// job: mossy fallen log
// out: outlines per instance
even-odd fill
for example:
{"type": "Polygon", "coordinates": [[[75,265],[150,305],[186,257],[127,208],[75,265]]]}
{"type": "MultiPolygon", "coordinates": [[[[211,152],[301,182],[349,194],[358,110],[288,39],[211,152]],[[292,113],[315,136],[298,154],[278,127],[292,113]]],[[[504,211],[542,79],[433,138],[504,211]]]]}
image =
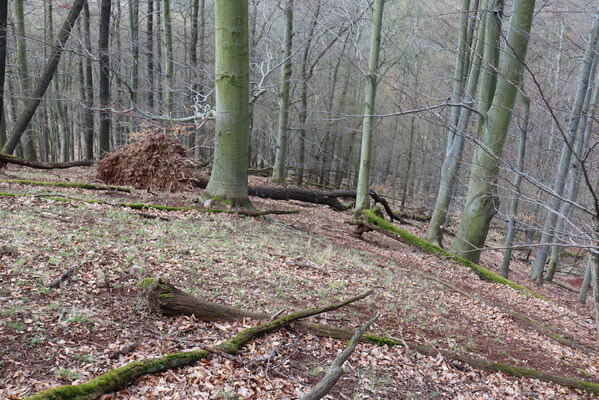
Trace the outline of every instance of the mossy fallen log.
{"type": "Polygon", "coordinates": [[[57,163],[45,163],[30,161],[10,155],[6,154],[0,153],[0,164],[12,164],[24,166],[37,169],[63,169],[82,166],[89,166],[93,165],[93,161],[89,160],[57,163]]]}
{"type": "Polygon", "coordinates": [[[35,181],[31,180],[11,179],[6,179],[4,180],[0,180],[0,182],[9,183],[14,183],[24,185],[45,186],[56,187],[73,188],[77,188],[95,190],[115,191],[131,193],[131,188],[119,186],[107,185],[99,185],[86,183],[70,182],[55,182],[35,181]]]}
{"type": "MultiPolygon", "coordinates": [[[[404,341],[389,337],[365,333],[359,340],[379,346],[402,346],[406,345],[411,349],[425,355],[435,357],[440,353],[447,359],[451,361],[458,361],[474,368],[492,372],[502,372],[512,376],[537,379],[547,382],[552,382],[560,385],[593,393],[599,395],[599,384],[578,379],[554,375],[542,371],[493,362],[488,360],[470,357],[453,352],[415,343],[404,341]]],[[[295,321],[292,326],[319,336],[346,340],[351,338],[354,333],[350,330],[304,321],[295,321]]],[[[265,313],[256,313],[234,307],[235,312],[228,315],[232,318],[220,314],[217,319],[236,319],[235,314],[242,318],[252,318],[252,315],[256,315],[255,319],[269,319],[269,315],[265,313]]],[[[170,316],[181,315],[194,315],[199,318],[205,319],[208,315],[203,312],[207,306],[203,305],[197,311],[189,307],[182,308],[179,314],[175,314],[177,310],[172,305],[168,310],[170,316]]],[[[145,278],[138,283],[138,287],[145,288],[144,292],[147,296],[150,288],[161,289],[154,278],[145,278]]],[[[206,301],[193,296],[195,298],[194,303],[202,303],[206,301]]],[[[212,303],[208,303],[208,307],[212,307],[212,303]]],[[[170,289],[165,294],[171,293],[170,289]]]]}
{"type": "Polygon", "coordinates": [[[376,215],[374,211],[365,209],[362,213],[365,218],[362,223],[368,228],[384,234],[392,238],[414,246],[430,254],[432,254],[444,259],[450,260],[473,270],[480,277],[485,280],[506,285],[516,290],[543,300],[548,300],[547,298],[525,287],[507,279],[467,259],[457,256],[442,248],[399,228],[376,215]]]}
{"type": "MultiPolygon", "coordinates": [[[[27,400],[80,400],[95,399],[106,393],[112,392],[121,388],[143,375],[159,372],[174,368],[192,364],[209,356],[212,352],[208,350],[198,350],[171,354],[156,358],[138,361],[110,371],[95,378],[88,382],[77,385],[67,385],[51,388],[27,398],[27,400]]],[[[223,342],[216,346],[215,350],[235,354],[247,343],[253,339],[266,334],[300,319],[339,309],[349,304],[367,297],[373,291],[369,291],[339,303],[303,310],[280,317],[272,321],[249,328],[242,331],[234,337],[223,342]]],[[[157,281],[152,284],[159,284],[157,281]]]]}

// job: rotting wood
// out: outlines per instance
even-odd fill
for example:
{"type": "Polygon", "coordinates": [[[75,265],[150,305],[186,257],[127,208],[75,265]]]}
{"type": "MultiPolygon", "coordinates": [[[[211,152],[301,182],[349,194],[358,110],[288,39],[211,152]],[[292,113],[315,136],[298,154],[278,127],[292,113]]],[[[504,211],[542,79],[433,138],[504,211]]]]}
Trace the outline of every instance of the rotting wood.
{"type": "MultiPolygon", "coordinates": [[[[394,338],[365,333],[359,341],[382,346],[398,346],[403,347],[407,344],[410,349],[435,358],[439,353],[448,360],[467,364],[474,368],[492,372],[502,372],[515,377],[531,378],[593,393],[599,395],[599,384],[578,379],[554,375],[546,372],[510,365],[498,363],[484,359],[473,358],[449,351],[429,346],[394,338]]],[[[346,340],[351,338],[354,333],[350,330],[304,321],[295,321],[292,326],[311,333],[317,336],[346,340]]],[[[230,316],[239,315],[239,317],[230,319],[253,318],[249,315],[256,315],[255,319],[268,320],[271,316],[266,313],[257,313],[235,308],[235,313],[230,316]]],[[[175,309],[169,308],[169,316],[186,315],[194,315],[199,319],[204,319],[199,316],[204,312],[202,307],[195,312],[190,308],[182,309],[179,314],[175,314],[175,309]]],[[[143,288],[149,288],[157,282],[152,278],[145,278],[137,285],[143,288]]],[[[225,315],[220,314],[218,320],[227,319],[225,315]]],[[[205,301],[196,297],[194,301],[203,303],[205,301]]]]}
{"type": "MultiPolygon", "coordinates": [[[[66,385],[48,389],[27,398],[26,400],[74,400],[95,399],[106,393],[115,391],[133,382],[140,376],[192,364],[211,355],[211,351],[205,350],[189,351],[166,355],[161,357],[133,362],[105,373],[88,382],[77,385],[66,385]]],[[[252,339],[266,334],[300,319],[339,309],[347,305],[365,298],[373,292],[369,291],[341,302],[299,311],[256,326],[245,329],[234,337],[223,342],[216,346],[217,350],[230,354],[235,354],[252,339]]]]}
{"type": "Polygon", "coordinates": [[[323,379],[311,390],[300,399],[302,400],[319,400],[326,396],[334,386],[343,373],[344,371],[343,365],[353,353],[361,337],[366,331],[382,314],[376,314],[373,318],[368,321],[356,331],[350,340],[345,350],[337,356],[329,368],[323,379]]]}
{"type": "Polygon", "coordinates": [[[89,166],[93,165],[93,161],[89,160],[57,163],[45,163],[30,161],[17,157],[10,155],[0,153],[0,168],[8,163],[12,164],[24,166],[36,169],[43,169],[47,170],[54,169],[65,169],[74,167],[89,166]]]}

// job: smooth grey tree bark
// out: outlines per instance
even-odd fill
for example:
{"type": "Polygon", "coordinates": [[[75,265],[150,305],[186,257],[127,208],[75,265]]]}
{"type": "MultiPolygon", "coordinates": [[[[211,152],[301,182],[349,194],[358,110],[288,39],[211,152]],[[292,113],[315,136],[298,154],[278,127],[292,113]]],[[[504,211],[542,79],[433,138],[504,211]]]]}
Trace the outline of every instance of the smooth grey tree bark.
{"type": "MultiPolygon", "coordinates": [[[[465,106],[461,108],[460,119],[458,123],[452,144],[447,153],[442,165],[441,176],[435,205],[425,238],[432,243],[442,247],[443,232],[442,227],[446,219],[452,197],[457,184],[459,167],[464,147],[466,130],[470,121],[471,112],[474,105],[474,99],[479,81],[482,62],[488,62],[487,57],[488,53],[484,53],[487,34],[498,31],[487,30],[487,24],[495,16],[491,13],[486,13],[479,26],[478,38],[474,55],[475,59],[471,67],[463,102],[465,106]]],[[[481,93],[479,107],[488,94],[481,93]]]]}
{"type": "Polygon", "coordinates": [[[110,110],[109,112],[110,90],[109,71],[110,67],[109,52],[109,33],[111,10],[111,0],[101,0],[99,31],[99,54],[100,66],[99,89],[99,99],[101,108],[100,113],[100,126],[99,137],[100,145],[99,158],[102,159],[110,152],[110,110]]]}
{"type": "Polygon", "coordinates": [[[279,97],[279,108],[278,127],[277,144],[273,172],[272,181],[280,184],[284,184],[286,179],[286,168],[288,149],[288,126],[289,114],[291,77],[292,71],[291,59],[293,28],[293,0],[288,0],[285,10],[284,50],[283,55],[283,63],[281,71],[281,87],[279,97]]]}
{"type": "Polygon", "coordinates": [[[375,0],[373,8],[374,19],[372,24],[368,67],[368,71],[366,77],[366,81],[361,151],[355,210],[355,214],[359,214],[362,210],[369,208],[369,185],[372,153],[371,144],[372,140],[376,93],[380,46],[384,4],[386,0],[375,0]]]}
{"type": "Polygon", "coordinates": [[[166,92],[167,110],[168,116],[171,118],[174,110],[174,76],[173,53],[172,30],[171,7],[170,0],[162,0],[162,11],[163,13],[162,17],[163,39],[165,54],[165,75],[167,88],[166,92]]]}
{"type": "Polygon", "coordinates": [[[509,268],[511,259],[513,239],[515,235],[515,227],[520,195],[520,189],[524,164],[525,157],[527,136],[529,123],[530,104],[530,100],[526,95],[521,95],[523,108],[522,121],[520,128],[520,135],[518,153],[517,171],[513,185],[513,192],[510,207],[510,212],[508,226],[508,230],[505,244],[505,248],[501,270],[501,275],[507,279],[509,275],[509,268]]]}
{"type": "MultiPolygon", "coordinates": [[[[26,34],[24,14],[24,0],[14,0],[14,10],[16,21],[16,27],[17,39],[16,43],[17,47],[17,62],[20,78],[23,98],[23,104],[27,104],[26,100],[27,96],[31,96],[31,86],[27,58],[27,53],[26,34]]],[[[30,160],[35,160],[36,156],[33,132],[28,124],[23,134],[24,144],[24,158],[30,160]]]]}
{"type": "Polygon", "coordinates": [[[154,92],[155,88],[154,83],[154,59],[153,55],[154,51],[154,9],[153,5],[155,0],[147,0],[146,30],[146,63],[147,73],[148,89],[146,96],[146,105],[151,112],[154,107],[154,92]]]}
{"type": "MultiPolygon", "coordinates": [[[[469,22],[470,0],[461,0],[461,16],[456,59],[452,89],[451,100],[453,104],[457,104],[461,102],[464,83],[467,36],[469,22]]],[[[449,153],[455,137],[455,130],[457,127],[461,110],[457,107],[453,107],[451,110],[450,119],[450,126],[448,134],[446,149],[446,155],[449,153]]]]}
{"type": "MultiPolygon", "coordinates": [[[[561,260],[561,256],[563,251],[563,247],[560,243],[564,240],[566,222],[570,219],[573,209],[572,203],[577,201],[579,193],[583,166],[581,161],[584,157],[584,153],[588,146],[588,141],[592,133],[593,121],[595,115],[597,103],[599,99],[599,92],[594,85],[589,85],[583,109],[583,114],[581,118],[579,129],[579,133],[574,150],[574,159],[572,162],[572,172],[568,178],[568,202],[564,202],[558,221],[556,231],[556,240],[558,243],[551,248],[551,255],[548,267],[544,279],[547,281],[552,281],[561,260]],[[590,100],[591,96],[594,99],[590,100]]],[[[591,72],[591,76],[595,76],[598,60],[596,57],[591,72]]]]}
{"type": "Polygon", "coordinates": [[[498,159],[502,156],[506,136],[512,116],[512,109],[514,105],[517,92],[522,80],[522,76],[534,11],[535,0],[514,0],[510,25],[508,29],[506,50],[502,55],[499,69],[497,86],[491,107],[486,117],[484,135],[481,141],[481,145],[476,149],[470,175],[466,204],[458,231],[450,250],[454,253],[475,262],[479,260],[481,251],[487,236],[491,220],[495,214],[498,206],[498,195],[497,182],[499,170],[499,164],[498,159]]]}
{"type": "Polygon", "coordinates": [[[250,124],[249,103],[250,95],[249,36],[248,0],[217,0],[215,4],[215,72],[216,92],[215,145],[213,166],[209,182],[202,196],[208,201],[214,200],[224,202],[235,208],[248,208],[252,207],[248,197],[249,136],[250,124]]]}
{"type": "Polygon", "coordinates": [[[589,255],[581,288],[579,296],[579,302],[585,305],[587,297],[589,288],[591,282],[592,270],[594,266],[594,259],[592,255],[589,255]]]}
{"type": "MultiPolygon", "coordinates": [[[[85,143],[86,149],[86,158],[91,161],[94,157],[94,112],[93,108],[94,102],[94,96],[93,77],[91,57],[86,57],[85,62],[85,81],[86,103],[86,108],[87,108],[85,117],[86,133],[85,143]]],[[[86,50],[93,55],[93,51],[91,43],[90,16],[89,5],[88,0],[86,0],[83,7],[84,23],[84,38],[86,50]]]]}
{"type": "Polygon", "coordinates": [[[8,0],[0,1],[0,149],[6,141],[6,116],[4,110],[4,90],[6,63],[7,28],[7,16],[8,12],[7,5],[8,0]]]}
{"type": "Polygon", "coordinates": [[[570,162],[574,145],[578,132],[578,128],[588,87],[590,82],[593,62],[596,56],[595,49],[599,40],[599,8],[598,8],[591,31],[591,36],[585,52],[583,64],[578,83],[576,94],[563,144],[559,165],[553,188],[554,195],[551,200],[547,217],[544,225],[540,242],[531,272],[531,279],[536,280],[538,284],[542,284],[544,268],[549,252],[550,246],[546,243],[550,243],[553,240],[556,224],[566,180],[570,167],[570,162]]]}
{"type": "Polygon", "coordinates": [[[128,3],[129,28],[130,38],[130,50],[131,60],[130,79],[131,99],[131,103],[134,107],[138,102],[139,70],[139,0],[129,0],[128,3]]]}

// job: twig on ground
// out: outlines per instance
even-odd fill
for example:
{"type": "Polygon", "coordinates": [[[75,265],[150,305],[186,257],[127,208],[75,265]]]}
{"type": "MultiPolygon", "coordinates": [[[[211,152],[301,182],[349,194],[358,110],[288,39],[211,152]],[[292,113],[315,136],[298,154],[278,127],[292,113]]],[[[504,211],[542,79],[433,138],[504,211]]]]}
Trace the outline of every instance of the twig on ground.
{"type": "Polygon", "coordinates": [[[349,358],[354,351],[359,341],[359,340],[366,331],[382,314],[376,314],[373,318],[365,323],[362,327],[357,330],[349,342],[346,348],[333,362],[322,380],[309,392],[300,399],[303,400],[317,400],[321,399],[328,394],[333,387],[344,372],[343,365],[349,358]]]}

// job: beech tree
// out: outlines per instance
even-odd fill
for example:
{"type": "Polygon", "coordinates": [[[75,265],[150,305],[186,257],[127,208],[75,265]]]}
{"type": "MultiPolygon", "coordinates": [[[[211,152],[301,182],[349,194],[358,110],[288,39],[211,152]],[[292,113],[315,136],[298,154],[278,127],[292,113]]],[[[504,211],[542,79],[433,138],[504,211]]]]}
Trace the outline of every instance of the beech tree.
{"type": "Polygon", "coordinates": [[[551,242],[554,236],[554,231],[558,215],[557,213],[561,205],[566,180],[570,167],[570,163],[572,156],[572,150],[577,139],[579,125],[588,87],[594,73],[593,68],[594,59],[596,59],[596,47],[599,40],[599,7],[592,26],[591,37],[585,51],[584,60],[577,87],[576,96],[565,136],[557,174],[555,178],[555,182],[553,187],[554,195],[551,200],[550,206],[551,210],[548,214],[544,226],[540,242],[541,244],[537,252],[531,271],[531,278],[542,284],[545,263],[549,254],[549,247],[547,243],[551,242]]]}
{"type": "Polygon", "coordinates": [[[100,150],[99,157],[102,158],[110,151],[110,113],[109,109],[110,93],[110,85],[109,74],[110,70],[109,47],[109,33],[111,10],[111,0],[102,0],[99,27],[99,50],[100,70],[99,89],[100,105],[102,108],[100,112],[100,129],[99,133],[100,145],[100,150]]]}
{"type": "Polygon", "coordinates": [[[522,77],[534,11],[535,0],[514,0],[508,31],[506,50],[502,55],[499,69],[497,85],[491,106],[486,116],[484,135],[481,141],[481,146],[476,149],[470,175],[466,204],[456,237],[450,249],[454,253],[472,261],[478,262],[481,250],[486,239],[491,221],[497,210],[498,196],[497,182],[499,169],[499,162],[497,158],[501,158],[516,96],[522,77]]]}
{"type": "Polygon", "coordinates": [[[289,115],[291,76],[292,72],[291,61],[291,57],[293,30],[293,0],[289,0],[285,9],[285,22],[283,64],[281,68],[281,87],[279,101],[278,131],[276,153],[273,169],[273,181],[281,184],[285,183],[286,173],[286,167],[288,148],[288,125],[289,115]]]}
{"type": "Polygon", "coordinates": [[[368,72],[366,76],[366,80],[362,140],[359,175],[358,179],[356,203],[355,210],[356,214],[369,207],[369,185],[371,166],[372,147],[371,147],[376,94],[377,78],[381,37],[381,32],[383,16],[384,0],[374,0],[373,12],[374,18],[372,24],[370,42],[370,49],[368,65],[368,72]]]}
{"type": "Polygon", "coordinates": [[[249,39],[248,0],[216,0],[215,5],[215,71],[216,93],[215,140],[213,167],[209,182],[203,194],[204,198],[222,201],[236,208],[250,208],[251,204],[248,198],[249,132],[250,126],[249,105],[250,93],[249,70],[249,39]]]}

